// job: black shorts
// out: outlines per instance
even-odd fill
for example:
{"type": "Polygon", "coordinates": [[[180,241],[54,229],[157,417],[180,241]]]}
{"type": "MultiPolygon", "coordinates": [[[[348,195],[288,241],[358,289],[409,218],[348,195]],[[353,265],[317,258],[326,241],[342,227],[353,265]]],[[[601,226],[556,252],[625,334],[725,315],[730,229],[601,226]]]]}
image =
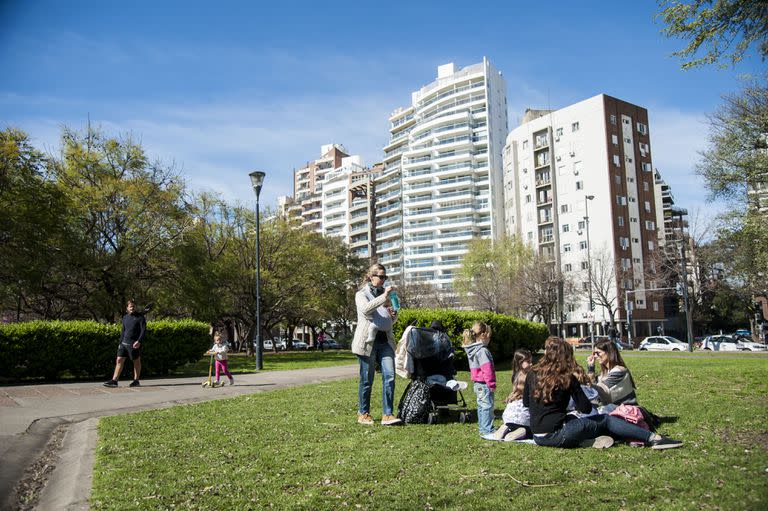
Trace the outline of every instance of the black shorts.
{"type": "Polygon", "coordinates": [[[133,361],[134,360],[140,358],[140,348],[133,348],[131,345],[120,343],[118,349],[117,353],[117,357],[123,357],[128,358],[133,361]]]}

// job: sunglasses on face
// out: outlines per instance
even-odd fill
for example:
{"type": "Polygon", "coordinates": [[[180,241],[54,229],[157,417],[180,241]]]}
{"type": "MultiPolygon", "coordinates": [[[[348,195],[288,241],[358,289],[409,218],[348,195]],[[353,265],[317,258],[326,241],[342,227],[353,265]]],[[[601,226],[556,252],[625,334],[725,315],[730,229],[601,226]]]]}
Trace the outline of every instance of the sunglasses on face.
{"type": "Polygon", "coordinates": [[[386,274],[378,275],[375,274],[371,276],[374,277],[376,277],[380,279],[385,280],[387,279],[387,275],[386,274]]]}

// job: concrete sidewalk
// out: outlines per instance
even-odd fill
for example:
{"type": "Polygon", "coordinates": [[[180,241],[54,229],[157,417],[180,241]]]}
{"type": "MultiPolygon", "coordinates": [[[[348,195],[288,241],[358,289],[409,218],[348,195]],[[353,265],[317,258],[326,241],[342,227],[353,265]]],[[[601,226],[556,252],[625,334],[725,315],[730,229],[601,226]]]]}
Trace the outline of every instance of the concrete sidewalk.
{"type": "Polygon", "coordinates": [[[23,477],[25,469],[43,453],[51,435],[58,425],[68,426],[60,451],[60,460],[40,498],[37,509],[87,509],[87,499],[90,492],[91,473],[96,436],[96,417],[128,413],[136,411],[231,397],[287,387],[355,377],[359,370],[357,364],[287,371],[277,371],[235,375],[235,386],[207,389],[201,387],[202,377],[186,378],[170,378],[142,380],[142,387],[128,388],[129,381],[123,381],[118,388],[103,387],[101,382],[0,387],[0,466],[0,509],[17,509],[12,490],[23,477]]]}

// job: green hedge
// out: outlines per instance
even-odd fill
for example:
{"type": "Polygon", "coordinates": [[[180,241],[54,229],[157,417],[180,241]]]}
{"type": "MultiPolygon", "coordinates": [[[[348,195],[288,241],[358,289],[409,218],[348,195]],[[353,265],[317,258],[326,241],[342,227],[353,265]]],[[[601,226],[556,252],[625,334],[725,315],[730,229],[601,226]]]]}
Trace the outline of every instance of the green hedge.
{"type": "MultiPolygon", "coordinates": [[[[0,325],[0,376],[13,379],[44,377],[49,380],[57,379],[66,372],[75,377],[110,377],[114,368],[121,327],[115,324],[105,324],[89,321],[34,321],[30,322],[0,325]]],[[[145,340],[142,344],[142,376],[167,374],[170,370],[189,362],[197,361],[210,346],[209,325],[191,320],[171,321],[163,320],[148,322],[145,340]]],[[[124,367],[124,375],[129,374],[132,366],[129,360],[124,367]]]]}
{"type": "Polygon", "coordinates": [[[463,330],[470,328],[475,321],[482,321],[491,326],[492,336],[489,348],[495,361],[510,360],[515,350],[519,348],[526,348],[533,352],[543,348],[545,341],[549,334],[546,325],[525,320],[505,315],[479,311],[462,311],[450,309],[401,309],[398,314],[398,318],[393,330],[397,341],[407,326],[412,324],[421,327],[428,327],[434,319],[441,321],[456,350],[456,367],[467,369],[466,354],[461,347],[463,330]]]}

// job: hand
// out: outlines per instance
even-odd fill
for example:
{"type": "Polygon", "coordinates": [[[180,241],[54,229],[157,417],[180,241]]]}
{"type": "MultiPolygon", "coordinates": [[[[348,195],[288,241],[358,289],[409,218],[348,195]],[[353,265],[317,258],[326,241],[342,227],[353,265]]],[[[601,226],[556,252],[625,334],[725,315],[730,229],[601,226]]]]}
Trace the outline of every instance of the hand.
{"type": "Polygon", "coordinates": [[[138,341],[137,341],[133,343],[132,347],[135,349],[141,348],[140,347],[141,343],[138,341]]]}
{"type": "Polygon", "coordinates": [[[390,295],[392,291],[396,289],[396,286],[391,285],[387,287],[386,287],[384,291],[387,296],[389,296],[390,295]]]}
{"type": "Polygon", "coordinates": [[[594,366],[597,359],[596,355],[592,354],[587,357],[587,361],[588,365],[594,366]]]}
{"type": "Polygon", "coordinates": [[[394,318],[397,314],[397,310],[396,312],[393,307],[390,306],[386,306],[387,311],[389,312],[390,316],[394,318]]]}

